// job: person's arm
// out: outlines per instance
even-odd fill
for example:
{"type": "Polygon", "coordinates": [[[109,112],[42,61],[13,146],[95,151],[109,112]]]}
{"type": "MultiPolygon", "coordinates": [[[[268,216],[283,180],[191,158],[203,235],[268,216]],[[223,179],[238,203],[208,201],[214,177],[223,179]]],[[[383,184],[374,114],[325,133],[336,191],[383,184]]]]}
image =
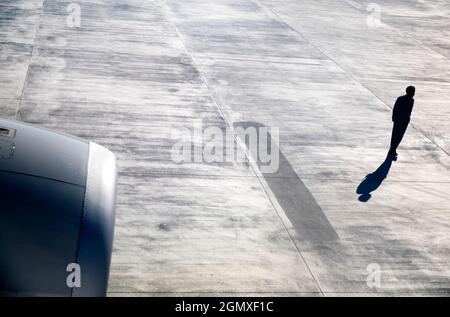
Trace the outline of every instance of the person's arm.
{"type": "Polygon", "coordinates": [[[394,106],[392,114],[392,121],[396,121],[398,118],[398,113],[400,106],[400,98],[397,98],[397,99],[394,106]]]}
{"type": "Polygon", "coordinates": [[[414,100],[413,98],[411,104],[410,108],[409,117],[412,115],[412,111],[414,106],[414,100]]]}

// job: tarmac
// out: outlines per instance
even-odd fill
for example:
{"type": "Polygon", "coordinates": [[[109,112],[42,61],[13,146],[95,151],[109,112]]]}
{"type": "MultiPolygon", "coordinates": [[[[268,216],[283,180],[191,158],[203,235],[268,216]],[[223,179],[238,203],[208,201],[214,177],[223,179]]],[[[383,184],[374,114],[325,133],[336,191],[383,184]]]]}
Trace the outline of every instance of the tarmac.
{"type": "Polygon", "coordinates": [[[450,49],[450,4],[444,0],[304,0],[79,0],[75,2],[50,0],[0,0],[0,116],[62,131],[104,145],[117,155],[119,172],[116,230],[109,288],[109,296],[371,296],[450,295],[450,49]],[[194,131],[200,122],[203,127],[231,133],[233,149],[244,154],[244,161],[175,161],[172,150],[180,139],[193,137],[193,149],[201,147],[194,131]],[[400,146],[398,162],[385,161],[392,127],[391,114],[393,103],[409,84],[416,87],[415,105],[410,125],[400,146]],[[276,171],[266,171],[263,161],[253,156],[247,143],[234,135],[236,127],[270,128],[278,158],[276,171]]]}

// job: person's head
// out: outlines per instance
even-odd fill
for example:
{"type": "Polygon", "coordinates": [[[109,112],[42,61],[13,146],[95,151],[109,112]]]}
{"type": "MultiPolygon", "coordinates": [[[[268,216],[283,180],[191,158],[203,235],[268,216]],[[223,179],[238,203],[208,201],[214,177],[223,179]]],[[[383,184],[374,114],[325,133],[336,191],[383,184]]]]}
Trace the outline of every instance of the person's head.
{"type": "Polygon", "coordinates": [[[413,86],[408,86],[406,89],[406,94],[411,97],[414,97],[415,93],[415,87],[413,86]]]}

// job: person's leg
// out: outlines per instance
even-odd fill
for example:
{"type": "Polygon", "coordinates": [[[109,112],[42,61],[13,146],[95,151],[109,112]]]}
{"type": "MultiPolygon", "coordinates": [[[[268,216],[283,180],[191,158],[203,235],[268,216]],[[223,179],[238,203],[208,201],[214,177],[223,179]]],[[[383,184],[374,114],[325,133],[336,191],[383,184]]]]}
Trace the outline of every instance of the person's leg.
{"type": "Polygon", "coordinates": [[[398,148],[398,146],[401,142],[403,138],[408,126],[408,122],[402,122],[399,127],[399,141],[397,146],[398,148]]]}
{"type": "Polygon", "coordinates": [[[394,122],[394,123],[391,140],[391,146],[389,152],[390,156],[397,156],[397,152],[396,151],[398,147],[401,142],[407,128],[408,124],[407,122],[394,122]]]}
{"type": "Polygon", "coordinates": [[[389,154],[392,158],[393,157],[397,156],[396,150],[400,142],[399,131],[398,123],[396,122],[394,122],[392,131],[390,147],[389,154]]]}

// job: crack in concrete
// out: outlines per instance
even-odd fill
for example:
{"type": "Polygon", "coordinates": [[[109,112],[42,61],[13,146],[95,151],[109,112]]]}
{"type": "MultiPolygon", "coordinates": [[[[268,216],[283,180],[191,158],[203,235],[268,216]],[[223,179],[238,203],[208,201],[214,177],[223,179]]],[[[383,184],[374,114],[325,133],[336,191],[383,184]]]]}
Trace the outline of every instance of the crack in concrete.
{"type": "Polygon", "coordinates": [[[26,75],[25,76],[21,94],[17,107],[15,114],[15,118],[16,120],[20,120],[20,110],[24,96],[27,82],[29,75],[30,67],[34,56],[37,38],[42,19],[44,9],[45,1],[46,0],[42,0],[41,4],[39,8],[40,13],[39,14],[39,18],[36,26],[35,33],[33,38],[32,49],[29,61],[27,67],[26,75]]]}

